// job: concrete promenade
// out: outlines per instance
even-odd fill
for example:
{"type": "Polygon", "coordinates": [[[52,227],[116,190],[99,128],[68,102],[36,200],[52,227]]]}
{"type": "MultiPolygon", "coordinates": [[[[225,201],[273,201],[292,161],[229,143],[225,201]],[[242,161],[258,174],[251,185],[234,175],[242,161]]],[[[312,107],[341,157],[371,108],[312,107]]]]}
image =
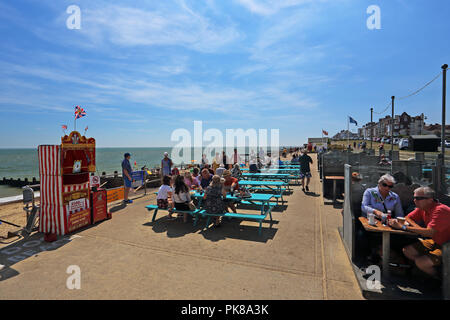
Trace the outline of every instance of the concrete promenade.
{"type": "Polygon", "coordinates": [[[42,241],[42,234],[35,234],[27,239],[22,239],[8,245],[0,244],[0,299],[239,299],[363,299],[337,230],[342,223],[341,209],[336,209],[331,205],[324,205],[315,162],[309,194],[305,194],[299,186],[293,186],[294,193],[286,196],[285,211],[273,211],[274,225],[269,230],[269,222],[263,224],[262,236],[258,235],[256,222],[235,220],[225,221],[221,227],[202,231],[206,221],[201,220],[195,228],[191,222],[184,224],[180,219],[168,222],[166,210],[158,213],[157,220],[152,224],[151,215],[143,206],[156,203],[154,194],[136,199],[133,204],[112,206],[113,218],[69,236],[62,237],[57,243],[50,244],[42,241]],[[81,290],[69,290],[66,286],[67,279],[70,275],[66,272],[69,265],[78,265],[81,271],[81,290]]]}

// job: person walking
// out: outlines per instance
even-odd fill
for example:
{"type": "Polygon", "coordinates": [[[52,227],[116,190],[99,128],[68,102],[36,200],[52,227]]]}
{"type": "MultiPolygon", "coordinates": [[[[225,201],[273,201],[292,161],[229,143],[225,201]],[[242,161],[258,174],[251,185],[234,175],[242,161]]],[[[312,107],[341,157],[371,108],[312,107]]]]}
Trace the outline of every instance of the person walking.
{"type": "Polygon", "coordinates": [[[312,176],[310,170],[310,166],[313,162],[312,158],[308,155],[308,150],[304,149],[301,156],[299,157],[300,169],[300,177],[302,181],[302,191],[309,191],[309,187],[310,179],[312,176]],[[306,178],[306,187],[305,184],[305,176],[306,178]]]}
{"type": "Polygon", "coordinates": [[[129,192],[131,187],[132,187],[132,182],[135,182],[132,178],[132,169],[129,161],[131,157],[130,153],[125,153],[124,155],[124,159],[122,162],[122,175],[124,182],[124,203],[132,203],[133,201],[128,199],[129,192]]]}
{"type": "Polygon", "coordinates": [[[237,151],[237,148],[235,148],[234,151],[232,158],[232,165],[235,165],[236,164],[240,165],[242,161],[241,162],[241,158],[237,151]]]}

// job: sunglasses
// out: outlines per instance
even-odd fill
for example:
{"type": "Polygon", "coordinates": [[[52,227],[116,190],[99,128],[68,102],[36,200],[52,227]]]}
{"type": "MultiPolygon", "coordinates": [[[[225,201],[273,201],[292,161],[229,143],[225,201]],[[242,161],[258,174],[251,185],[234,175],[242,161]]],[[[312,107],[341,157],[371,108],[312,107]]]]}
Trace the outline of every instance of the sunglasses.
{"type": "Polygon", "coordinates": [[[419,200],[417,201],[421,200],[430,199],[429,197],[415,196],[414,195],[414,200],[419,200]]]}
{"type": "Polygon", "coordinates": [[[384,187],[392,188],[395,186],[393,185],[389,185],[385,183],[382,183],[383,188],[384,187]]]}

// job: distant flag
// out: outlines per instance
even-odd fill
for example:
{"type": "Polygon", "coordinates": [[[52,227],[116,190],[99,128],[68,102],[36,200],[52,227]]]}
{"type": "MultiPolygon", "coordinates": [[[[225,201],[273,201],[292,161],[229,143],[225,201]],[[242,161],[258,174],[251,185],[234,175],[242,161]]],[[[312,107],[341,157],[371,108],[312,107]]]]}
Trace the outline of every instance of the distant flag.
{"type": "Polygon", "coordinates": [[[82,118],[80,117],[86,116],[86,113],[83,108],[79,107],[81,106],[76,106],[75,109],[75,119],[82,118]]]}
{"type": "Polygon", "coordinates": [[[328,132],[322,129],[322,133],[327,136],[328,136],[328,132]]]}
{"type": "Polygon", "coordinates": [[[65,130],[67,130],[67,125],[62,125],[62,129],[65,130]]]}
{"type": "Polygon", "coordinates": [[[349,115],[349,122],[352,123],[353,123],[357,126],[358,125],[356,120],[355,120],[351,117],[349,115]]]}
{"type": "Polygon", "coordinates": [[[85,127],[84,135],[85,135],[88,129],[88,126],[85,127]]]}

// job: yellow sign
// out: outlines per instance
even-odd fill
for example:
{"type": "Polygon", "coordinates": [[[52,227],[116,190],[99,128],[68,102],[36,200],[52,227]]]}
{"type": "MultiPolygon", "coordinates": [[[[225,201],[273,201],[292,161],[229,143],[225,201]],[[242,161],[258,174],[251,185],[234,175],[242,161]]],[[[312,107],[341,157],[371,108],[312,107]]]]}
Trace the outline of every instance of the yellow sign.
{"type": "Polygon", "coordinates": [[[120,200],[124,198],[124,188],[123,186],[121,187],[110,189],[107,190],[107,203],[109,203],[115,201],[120,200]]]}

